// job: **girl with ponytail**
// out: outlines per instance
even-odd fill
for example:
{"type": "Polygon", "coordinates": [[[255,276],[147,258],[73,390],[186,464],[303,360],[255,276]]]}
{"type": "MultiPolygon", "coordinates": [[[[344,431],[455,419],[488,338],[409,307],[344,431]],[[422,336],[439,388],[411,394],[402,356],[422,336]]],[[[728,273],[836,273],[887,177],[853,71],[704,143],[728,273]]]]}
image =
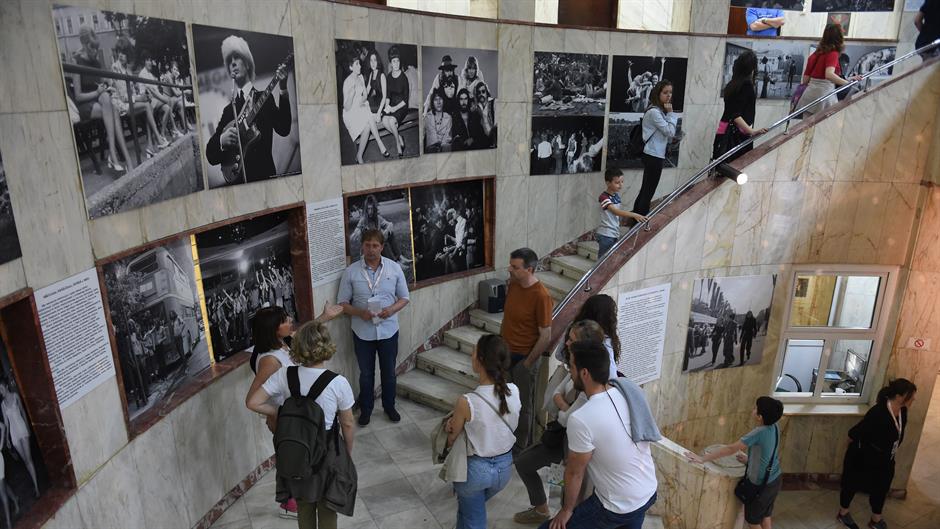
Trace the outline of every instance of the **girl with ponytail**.
{"type": "Polygon", "coordinates": [[[887,525],[882,516],[882,510],[894,476],[896,451],[903,440],[907,421],[907,412],[914,399],[917,390],[916,385],[906,379],[900,378],[892,381],[878,392],[876,404],[867,412],[863,419],[848,431],[849,443],[845,454],[840,493],[840,507],[836,519],[850,529],[859,529],[850,513],[851,502],[857,492],[868,492],[872,515],[867,527],[873,529],[887,529],[887,525]]]}
{"type": "Polygon", "coordinates": [[[512,448],[516,440],[514,431],[518,425],[521,403],[518,387],[509,381],[510,354],[506,344],[500,336],[488,334],[480,338],[471,356],[472,369],[478,375],[480,383],[474,391],[464,394],[457,399],[453,413],[446,426],[448,434],[448,446],[452,446],[459,435],[464,432],[468,440],[467,481],[454,483],[454,487],[458,500],[457,529],[486,529],[486,502],[507,485],[512,473],[512,448]]]}

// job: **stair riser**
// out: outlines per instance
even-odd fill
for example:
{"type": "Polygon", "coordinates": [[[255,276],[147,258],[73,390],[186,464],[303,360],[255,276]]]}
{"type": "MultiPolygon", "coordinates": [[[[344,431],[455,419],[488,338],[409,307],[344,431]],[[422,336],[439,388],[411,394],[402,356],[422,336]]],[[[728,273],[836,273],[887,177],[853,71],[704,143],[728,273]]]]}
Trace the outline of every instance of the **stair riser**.
{"type": "Polygon", "coordinates": [[[495,334],[500,334],[501,330],[500,325],[494,322],[478,318],[471,315],[471,324],[487,332],[495,334]]]}
{"type": "Polygon", "coordinates": [[[597,261],[598,257],[597,252],[583,247],[578,247],[578,254],[589,259],[597,261]]]}
{"type": "Polygon", "coordinates": [[[443,412],[448,412],[453,410],[454,402],[446,402],[442,399],[429,396],[409,387],[398,384],[396,392],[398,396],[406,398],[413,401],[430,407],[443,412]]]}
{"type": "Polygon", "coordinates": [[[551,270],[564,276],[578,281],[582,276],[586,274],[588,270],[581,270],[556,261],[551,262],[551,270]]]}
{"type": "Polygon", "coordinates": [[[418,355],[417,362],[417,368],[444,379],[467,387],[470,389],[475,388],[479,383],[477,377],[472,373],[466,373],[452,367],[440,365],[434,362],[430,362],[418,355]]]}
{"type": "Polygon", "coordinates": [[[546,284],[546,287],[550,295],[555,301],[562,301],[567,294],[567,291],[562,291],[546,284]]]}
{"type": "Polygon", "coordinates": [[[445,334],[444,339],[445,345],[451,348],[462,352],[467,354],[471,354],[475,346],[475,344],[449,336],[445,334]]]}

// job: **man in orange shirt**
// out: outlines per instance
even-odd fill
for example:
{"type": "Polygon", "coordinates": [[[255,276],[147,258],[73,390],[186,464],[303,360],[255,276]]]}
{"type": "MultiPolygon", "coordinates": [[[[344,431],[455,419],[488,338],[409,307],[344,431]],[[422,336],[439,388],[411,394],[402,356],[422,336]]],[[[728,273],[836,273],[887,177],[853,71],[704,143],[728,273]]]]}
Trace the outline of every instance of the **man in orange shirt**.
{"type": "Polygon", "coordinates": [[[530,438],[535,379],[541,355],[548,348],[551,334],[552,300],[547,289],[534,274],[539,260],[534,251],[528,248],[521,248],[511,252],[508,270],[509,277],[501,334],[511,353],[510,381],[518,386],[522,405],[516,435],[514,452],[526,448],[530,443],[530,438]]]}

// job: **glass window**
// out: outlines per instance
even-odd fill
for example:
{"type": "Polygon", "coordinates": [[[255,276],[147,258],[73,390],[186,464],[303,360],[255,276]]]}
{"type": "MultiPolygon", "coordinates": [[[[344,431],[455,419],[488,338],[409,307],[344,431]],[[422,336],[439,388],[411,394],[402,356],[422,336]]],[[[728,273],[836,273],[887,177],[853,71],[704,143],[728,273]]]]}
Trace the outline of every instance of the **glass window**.
{"type": "Polygon", "coordinates": [[[790,319],[790,326],[802,327],[872,328],[874,312],[882,277],[867,275],[805,275],[801,274],[796,277],[791,304],[790,319]]]}
{"type": "Polygon", "coordinates": [[[822,394],[839,395],[859,395],[862,390],[866,376],[873,344],[873,340],[836,340],[833,345],[829,358],[823,384],[822,394]]]}
{"type": "Polygon", "coordinates": [[[818,369],[823,352],[824,340],[806,340],[794,339],[786,342],[783,366],[778,379],[775,391],[789,393],[798,393],[812,395],[815,382],[815,374],[818,369]]]}

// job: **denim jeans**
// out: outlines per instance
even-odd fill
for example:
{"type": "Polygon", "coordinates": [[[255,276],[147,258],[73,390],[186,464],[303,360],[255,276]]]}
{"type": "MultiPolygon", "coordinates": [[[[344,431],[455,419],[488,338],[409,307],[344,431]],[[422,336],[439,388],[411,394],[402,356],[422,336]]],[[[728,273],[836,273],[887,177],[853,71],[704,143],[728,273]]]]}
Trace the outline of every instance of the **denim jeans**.
{"type": "Polygon", "coordinates": [[[454,483],[454,489],[458,499],[458,509],[456,529],[486,529],[487,525],[486,514],[486,502],[506,486],[512,476],[512,455],[510,451],[502,455],[491,457],[468,456],[467,482],[454,483]]]}
{"type": "MultiPolygon", "coordinates": [[[[567,524],[565,529],[642,529],[646,511],[654,504],[657,498],[655,493],[645,505],[632,512],[624,514],[616,513],[606,510],[595,493],[575,507],[572,515],[567,524]]],[[[543,523],[539,529],[548,529],[551,522],[550,520],[543,523]]]]}
{"type": "Polygon", "coordinates": [[[599,249],[598,250],[598,258],[599,258],[606,254],[615,243],[617,242],[618,238],[606,236],[595,233],[595,236],[597,240],[599,249]]]}
{"type": "Polygon", "coordinates": [[[354,346],[360,372],[359,379],[359,401],[361,415],[370,416],[374,408],[375,392],[375,359],[378,355],[381,376],[382,394],[382,403],[385,410],[391,410],[395,408],[396,385],[395,365],[398,352],[398,341],[399,332],[386,339],[372,341],[364,340],[353,334],[354,346]]]}

